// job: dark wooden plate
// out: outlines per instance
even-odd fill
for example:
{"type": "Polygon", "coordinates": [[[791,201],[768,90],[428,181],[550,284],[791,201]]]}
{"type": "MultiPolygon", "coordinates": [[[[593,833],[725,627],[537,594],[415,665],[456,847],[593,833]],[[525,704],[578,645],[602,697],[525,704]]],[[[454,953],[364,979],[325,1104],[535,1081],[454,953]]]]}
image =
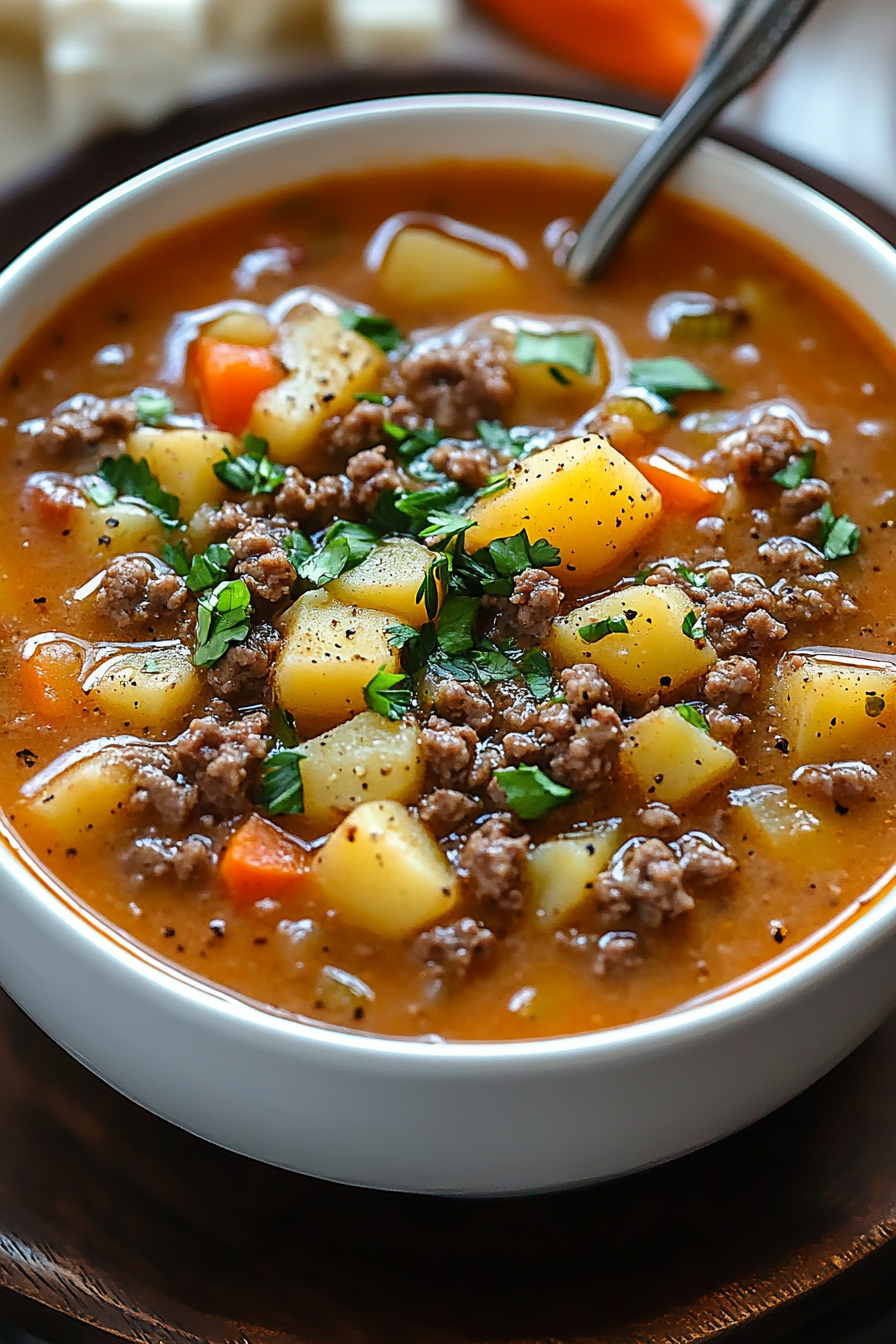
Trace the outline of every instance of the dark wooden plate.
{"type": "MultiPolygon", "coordinates": [[[[243,1344],[470,1344],[556,1340],[627,1344],[684,1344],[732,1337],[766,1341],[823,1306],[890,1273],[896,1258],[896,1019],[806,1095],[738,1136],[660,1169],[571,1193],[505,1200],[455,1201],[353,1190],[292,1175],[222,1151],[167,1124],[119,1096],[48,1040],[8,999],[0,999],[0,1309],[46,1337],[78,1340],[105,1331],[142,1344],[239,1341],[243,1344]]],[[[431,90],[520,90],[519,81],[440,70],[407,75],[328,76],[191,108],[152,133],[111,137],[56,163],[0,200],[0,264],[96,192],[189,145],[270,117],[359,98],[431,90]]],[[[896,217],[843,185],[743,138],[726,137],[816,186],[896,243],[896,217]]],[[[521,89],[615,100],[613,89],[573,83],[561,89],[521,89]]]]}

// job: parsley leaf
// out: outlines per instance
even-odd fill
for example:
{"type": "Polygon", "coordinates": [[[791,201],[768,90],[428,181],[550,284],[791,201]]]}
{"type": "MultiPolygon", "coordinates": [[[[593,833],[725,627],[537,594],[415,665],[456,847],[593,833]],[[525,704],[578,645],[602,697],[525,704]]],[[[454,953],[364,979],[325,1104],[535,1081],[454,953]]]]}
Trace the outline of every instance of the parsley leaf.
{"type": "Polygon", "coordinates": [[[829,560],[836,560],[854,555],[859,548],[861,537],[861,530],[847,515],[835,516],[830,503],[826,501],[819,512],[820,539],[824,557],[829,560]]]}
{"type": "Polygon", "coordinates": [[[792,460],[781,470],[772,475],[771,480],[775,483],[787,489],[794,489],[813,474],[816,457],[816,450],[810,446],[798,456],[792,460]]]}
{"type": "Polygon", "coordinates": [[[399,514],[411,520],[411,525],[416,531],[416,525],[425,525],[426,520],[434,510],[451,511],[451,505],[460,498],[460,487],[454,482],[432,487],[424,490],[394,493],[392,497],[392,504],[399,514]]]}
{"type": "Polygon", "coordinates": [[[199,593],[220,583],[227,578],[228,568],[234,557],[233,553],[227,545],[213,542],[203,553],[193,557],[186,579],[186,588],[195,593],[199,593]]]}
{"type": "Polygon", "coordinates": [[[496,539],[487,548],[498,574],[506,578],[511,578],[521,573],[528,568],[544,568],[558,565],[561,559],[559,550],[542,538],[531,544],[524,528],[520,533],[510,537],[496,539]]]}
{"type": "Polygon", "coordinates": [[[562,386],[570,386],[572,382],[558,367],[551,365],[548,369],[549,374],[553,380],[562,386]]]}
{"type": "Polygon", "coordinates": [[[476,492],[476,498],[479,499],[485,498],[500,492],[506,488],[510,482],[510,473],[506,471],[490,476],[487,484],[476,492]]]}
{"type": "Polygon", "coordinates": [[[520,667],[530,692],[537,701],[542,701],[550,697],[553,688],[551,664],[548,655],[541,649],[534,648],[527,651],[521,660],[520,667]]]}
{"type": "Polygon", "coordinates": [[[478,525],[476,521],[451,512],[439,510],[433,510],[427,517],[427,526],[417,534],[420,538],[441,537],[444,544],[478,525]]]}
{"type": "Polygon", "coordinates": [[[314,546],[301,530],[296,529],[285,535],[280,544],[294,568],[298,571],[304,562],[311,558],[314,552],[314,546]]]}
{"type": "Polygon", "coordinates": [[[299,742],[294,716],[274,701],[270,709],[270,724],[272,733],[276,741],[284,747],[289,748],[297,746],[299,742]]]}
{"type": "Polygon", "coordinates": [[[157,427],[164,423],[173,412],[175,408],[173,400],[165,394],[148,391],[144,391],[137,394],[134,399],[135,414],[139,422],[147,426],[157,427]]]}
{"type": "Polygon", "coordinates": [[[370,710],[383,716],[392,721],[398,721],[411,710],[411,686],[407,677],[401,674],[386,672],[384,663],[373,678],[364,688],[363,692],[366,705],[370,710]]]}
{"type": "Polygon", "coordinates": [[[159,516],[165,525],[172,526],[178,522],[179,501],[176,496],[163,490],[145,458],[137,460],[127,453],[117,457],[104,457],[99,466],[96,473],[114,493],[104,504],[118,497],[126,497],[138,500],[159,516]]]}
{"type": "Polygon", "coordinates": [[[409,462],[440,443],[444,437],[440,430],[434,427],[417,429],[412,431],[387,420],[381,426],[386,435],[395,446],[398,458],[405,463],[409,462]]]}
{"type": "Polygon", "coordinates": [[[370,553],[379,542],[379,535],[369,527],[340,519],[328,530],[318,551],[299,564],[298,571],[299,576],[319,587],[341,576],[345,572],[358,566],[370,553]]]}
{"type": "Polygon", "coordinates": [[[278,747],[268,753],[263,766],[260,789],[256,801],[272,816],[301,814],[304,810],[303,783],[301,774],[300,763],[307,756],[298,747],[286,748],[278,747]]]}
{"type": "Polygon", "coordinates": [[[281,464],[272,462],[268,456],[269,446],[266,440],[253,435],[245,435],[243,442],[244,453],[236,457],[225,447],[225,459],[213,464],[213,470],[218,479],[233,490],[254,495],[273,493],[285,480],[286,468],[281,464]]]}
{"type": "Polygon", "coordinates": [[[534,820],[575,797],[574,791],[553,781],[536,766],[527,764],[495,771],[495,778],[507,797],[508,806],[523,820],[534,820]]]}
{"type": "Polygon", "coordinates": [[[380,316],[360,313],[353,310],[343,310],[340,314],[340,323],[345,329],[353,330],[370,341],[386,354],[391,353],[400,347],[404,342],[404,337],[398,328],[389,320],[380,316]]]}
{"type": "Polygon", "coordinates": [[[451,559],[446,553],[440,553],[433,560],[428,567],[423,581],[416,594],[416,602],[424,602],[426,613],[430,621],[434,620],[439,610],[441,595],[441,586],[447,585],[451,570],[451,559]]]}
{"type": "Polygon", "coordinates": [[[584,331],[576,332],[559,332],[540,334],[519,330],[516,338],[515,355],[519,364],[541,363],[568,368],[583,376],[591,375],[594,365],[596,342],[593,333],[584,331]]]}
{"type": "Polygon", "coordinates": [[[694,706],[687,704],[679,704],[674,707],[677,713],[688,723],[706,733],[710,733],[710,727],[705,717],[694,706]]]}
{"type": "Polygon", "coordinates": [[[627,634],[630,630],[623,616],[611,616],[596,622],[587,623],[578,628],[578,635],[585,642],[590,644],[598,642],[612,634],[627,634]]]}
{"type": "Polygon", "coordinates": [[[440,646],[444,652],[450,655],[462,655],[474,648],[473,627],[481,605],[479,597],[474,596],[452,595],[447,598],[440,613],[437,638],[440,646]]]}
{"type": "Polygon", "coordinates": [[[672,400],[680,394],[688,392],[720,392],[724,390],[717,381],[689,361],[678,356],[666,356],[658,358],[634,361],[631,367],[631,377],[633,383],[668,400],[672,400]]]}
{"type": "Polygon", "coordinates": [[[217,662],[231,646],[241,643],[246,639],[250,629],[251,597],[248,587],[242,579],[222,583],[199,598],[197,620],[197,644],[193,657],[193,664],[199,667],[208,667],[217,662]]]}
{"type": "Polygon", "coordinates": [[[514,678],[519,675],[519,669],[506,654],[512,645],[512,641],[505,642],[503,647],[499,647],[489,640],[484,640],[480,648],[472,656],[472,661],[482,685],[489,685],[500,681],[514,678]]]}
{"type": "Polygon", "coordinates": [[[152,657],[148,657],[144,659],[142,671],[151,675],[161,673],[163,669],[158,660],[152,657]]]}
{"type": "Polygon", "coordinates": [[[367,402],[384,406],[388,404],[386,397],[380,394],[369,392],[355,393],[353,399],[357,402],[367,402]]]}
{"type": "Polygon", "coordinates": [[[697,612],[693,610],[686,614],[681,627],[683,634],[696,642],[704,641],[706,638],[706,632],[702,617],[697,612]]]}
{"type": "Polygon", "coordinates": [[[174,545],[166,542],[162,549],[161,557],[180,577],[185,578],[190,573],[191,561],[187,555],[185,542],[182,538],[174,545]]]}
{"type": "Polygon", "coordinates": [[[477,431],[483,443],[492,451],[499,452],[513,453],[515,446],[509,430],[499,421],[491,421],[479,420],[477,426],[477,431]]]}

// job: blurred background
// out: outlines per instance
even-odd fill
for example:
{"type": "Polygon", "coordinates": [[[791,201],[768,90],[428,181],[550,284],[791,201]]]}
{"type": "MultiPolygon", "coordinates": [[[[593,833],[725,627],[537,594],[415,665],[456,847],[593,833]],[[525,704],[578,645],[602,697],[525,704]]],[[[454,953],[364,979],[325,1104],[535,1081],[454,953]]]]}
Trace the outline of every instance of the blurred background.
{"type": "MultiPolygon", "coordinates": [[[[667,100],[682,83],[730,0],[0,0],[0,189],[20,182],[62,151],[115,127],[146,127],[184,106],[296,76],[339,70],[410,69],[439,65],[573,86],[581,91],[583,71],[667,100]]],[[[728,113],[728,121],[852,183],[886,204],[896,205],[896,0],[825,0],[777,68],[728,113]]]]}

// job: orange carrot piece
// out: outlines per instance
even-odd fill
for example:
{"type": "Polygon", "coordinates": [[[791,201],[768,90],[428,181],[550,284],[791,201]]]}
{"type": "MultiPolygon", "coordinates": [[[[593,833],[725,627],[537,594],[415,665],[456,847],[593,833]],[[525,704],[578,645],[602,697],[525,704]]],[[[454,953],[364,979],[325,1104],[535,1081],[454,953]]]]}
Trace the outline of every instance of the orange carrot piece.
{"type": "Polygon", "coordinates": [[[705,482],[687,472],[659,454],[638,458],[635,464],[646,479],[660,491],[665,507],[673,511],[692,514],[713,512],[719,506],[719,495],[708,487],[705,482]]]}
{"type": "Polygon", "coordinates": [[[53,721],[61,721],[80,711],[89,711],[91,705],[81,692],[80,681],[83,659],[77,647],[62,640],[54,640],[37,646],[29,658],[24,658],[21,663],[20,680],[25,699],[32,711],[42,718],[53,721]]]}
{"type": "Polygon", "coordinates": [[[231,839],[224,852],[218,869],[228,898],[234,906],[246,908],[266,898],[280,902],[299,896],[308,885],[311,856],[299,842],[269,821],[254,814],[244,822],[231,839]]]}
{"type": "Polygon", "coordinates": [[[282,366],[269,349],[202,338],[197,343],[194,354],[194,367],[202,410],[207,421],[225,431],[237,435],[244,431],[249,421],[254,403],[259,394],[281,382],[285,376],[282,366]]]}
{"type": "Polygon", "coordinates": [[[698,61],[708,33],[695,5],[686,0],[550,0],[479,0],[480,4],[539,48],[603,75],[672,98],[688,78],[698,61]]]}

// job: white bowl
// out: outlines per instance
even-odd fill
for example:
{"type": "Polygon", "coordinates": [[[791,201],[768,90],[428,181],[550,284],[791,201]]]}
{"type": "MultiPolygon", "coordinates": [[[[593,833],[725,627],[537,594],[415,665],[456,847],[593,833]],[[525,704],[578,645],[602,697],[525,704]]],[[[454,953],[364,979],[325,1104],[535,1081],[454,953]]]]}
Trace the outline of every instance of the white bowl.
{"type": "MultiPolygon", "coordinates": [[[[353,1033],[291,1020],[192,979],[135,944],[34,874],[7,845],[0,845],[0,980],[15,1000],[63,1047],[131,1099],[200,1136],[258,1159],[333,1180],[409,1191],[475,1194],[532,1191],[582,1183],[654,1164],[713,1141],[759,1118],[812,1083],[868,1035],[896,1000],[896,894],[884,879],[858,919],[719,998],[637,1025],[553,1040],[492,1044],[438,1044],[353,1033]]],[[[299,116],[228,137],[149,171],[81,210],[32,247],[0,277],[0,366],[64,299],[149,237],[250,197],[329,174],[438,159],[509,159],[617,171],[654,124],[644,116],[570,102],[511,96],[438,96],[363,104],[299,116]]],[[[890,338],[896,338],[896,252],[843,210],[775,169],[717,144],[703,144],[675,180],[678,192],[736,217],[788,247],[847,293],[890,338]]]]}

